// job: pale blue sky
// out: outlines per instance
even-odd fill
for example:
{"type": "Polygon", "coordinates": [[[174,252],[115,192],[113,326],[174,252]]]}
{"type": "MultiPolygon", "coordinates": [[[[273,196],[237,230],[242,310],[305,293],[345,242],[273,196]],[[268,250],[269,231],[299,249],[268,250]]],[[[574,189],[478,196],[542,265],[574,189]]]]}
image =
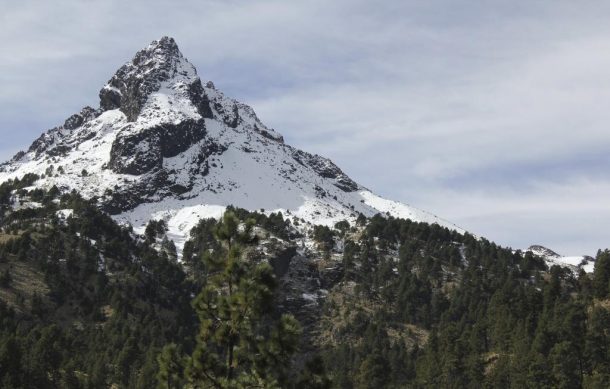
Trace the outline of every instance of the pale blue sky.
{"type": "Polygon", "coordinates": [[[501,244],[521,248],[540,243],[564,254],[594,254],[598,248],[610,247],[610,128],[610,23],[610,3],[605,1],[403,1],[184,1],[173,3],[165,1],[34,1],[11,2],[3,0],[0,15],[0,160],[26,147],[45,129],[58,124],[85,105],[98,106],[97,92],[118,67],[142,47],[164,35],[172,35],[204,80],[211,80],[227,94],[253,106],[263,121],[283,134],[288,144],[329,157],[359,182],[382,195],[425,209],[501,244]]]}

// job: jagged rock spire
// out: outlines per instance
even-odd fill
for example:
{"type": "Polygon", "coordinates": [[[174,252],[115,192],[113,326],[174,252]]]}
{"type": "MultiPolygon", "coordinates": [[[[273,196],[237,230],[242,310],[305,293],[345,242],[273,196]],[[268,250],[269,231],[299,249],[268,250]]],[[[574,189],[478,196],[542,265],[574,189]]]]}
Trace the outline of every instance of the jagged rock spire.
{"type": "MultiPolygon", "coordinates": [[[[181,53],[174,39],[170,37],[165,37],[154,41],[147,47],[137,53],[132,60],[121,67],[100,91],[100,108],[105,111],[119,108],[127,117],[129,121],[134,121],[137,117],[150,94],[159,90],[163,82],[172,79],[178,79],[188,84],[201,83],[194,68],[181,53]]],[[[201,89],[199,84],[194,89],[201,89]]]]}
{"type": "Polygon", "coordinates": [[[116,72],[100,93],[100,109],[86,108],[66,120],[64,124],[47,131],[28,149],[0,167],[0,182],[33,174],[40,176],[34,186],[48,188],[55,186],[64,192],[77,191],[86,198],[95,199],[103,209],[142,231],[149,220],[163,217],[174,230],[178,249],[198,220],[215,215],[217,211],[229,205],[250,209],[281,210],[306,222],[331,225],[342,219],[353,220],[360,213],[369,216],[380,213],[440,224],[461,231],[458,227],[423,211],[377,196],[352,180],[338,167],[328,159],[299,150],[284,143],[281,135],[261,122],[251,107],[228,97],[210,83],[203,85],[194,67],[184,58],[173,39],[166,37],[154,42],[139,52],[116,72]]]}

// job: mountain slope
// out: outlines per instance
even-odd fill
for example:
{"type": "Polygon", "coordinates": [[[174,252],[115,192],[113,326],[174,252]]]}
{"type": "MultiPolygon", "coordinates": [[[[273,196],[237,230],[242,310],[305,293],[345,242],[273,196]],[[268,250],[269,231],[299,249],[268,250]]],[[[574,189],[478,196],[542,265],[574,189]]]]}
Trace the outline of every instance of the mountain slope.
{"type": "Polygon", "coordinates": [[[525,251],[530,251],[534,254],[543,258],[549,267],[556,265],[568,268],[577,274],[581,268],[587,273],[591,273],[594,271],[595,259],[587,255],[575,256],[563,256],[543,246],[537,245],[532,245],[525,251]]]}
{"type": "Polygon", "coordinates": [[[113,215],[119,221],[132,224],[137,231],[142,231],[148,220],[163,218],[168,224],[172,237],[180,248],[189,231],[200,218],[220,215],[228,204],[252,210],[280,211],[311,223],[329,225],[344,219],[353,220],[361,213],[368,217],[380,212],[424,222],[436,223],[464,233],[459,227],[428,213],[406,205],[381,198],[352,180],[328,159],[307,153],[285,144],[282,136],[262,123],[252,108],[225,96],[210,82],[203,85],[195,69],[181,53],[172,38],[164,37],[137,53],[132,60],[121,67],[100,91],[100,108],[88,107],[67,119],[63,125],[49,130],[38,138],[26,152],[20,152],[10,161],[0,166],[0,182],[33,173],[42,177],[33,185],[44,188],[57,187],[62,191],[76,190],[86,198],[96,198],[100,206],[113,215]]]}
{"type": "MultiPolygon", "coordinates": [[[[297,361],[321,355],[312,372],[327,372],[336,388],[469,387],[610,387],[610,250],[598,252],[592,275],[549,266],[543,259],[559,255],[538,245],[525,252],[501,247],[483,238],[478,239],[429,214],[377,196],[351,180],[329,160],[287,146],[280,135],[263,125],[250,108],[223,96],[210,84],[204,85],[170,38],[164,38],[141,52],[117,72],[100,93],[100,109],[88,108],[41,136],[28,150],[2,166],[0,190],[0,387],[53,388],[156,387],[155,375],[169,366],[179,380],[193,357],[200,320],[191,302],[197,291],[218,273],[209,271],[200,259],[216,254],[219,260],[229,251],[217,220],[207,218],[196,225],[182,251],[182,264],[162,222],[149,224],[145,236],[137,236],[115,221],[130,222],[140,229],[149,218],[167,219],[178,243],[199,217],[220,215],[229,203],[252,209],[266,208],[265,214],[233,208],[234,226],[254,223],[252,236],[243,240],[243,261],[271,264],[278,284],[273,314],[292,313],[304,327],[297,361]],[[387,212],[402,218],[378,215],[328,227],[296,224],[295,216],[323,225],[361,213],[387,212]],[[83,193],[62,194],[52,186],[83,193]],[[450,226],[412,222],[404,217],[450,226]],[[268,213],[280,208],[284,215],[268,213]],[[113,220],[100,208],[114,214],[113,220]]],[[[241,273],[235,285],[250,283],[241,273]]],[[[159,374],[162,385],[172,386],[159,374]]]]}

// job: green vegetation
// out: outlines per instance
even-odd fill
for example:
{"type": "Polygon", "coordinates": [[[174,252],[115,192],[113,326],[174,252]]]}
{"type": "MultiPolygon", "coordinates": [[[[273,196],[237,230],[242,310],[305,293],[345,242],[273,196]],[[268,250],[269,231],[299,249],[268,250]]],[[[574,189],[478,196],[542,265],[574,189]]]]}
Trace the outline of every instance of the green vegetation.
{"type": "Polygon", "coordinates": [[[202,220],[191,232],[179,264],[164,221],[150,222],[143,238],[116,223],[93,204],[73,193],[61,195],[58,190],[28,190],[36,176],[0,184],[0,388],[240,388],[244,387],[285,388],[488,388],[610,388],[610,250],[598,251],[594,274],[576,274],[556,266],[549,269],[543,260],[529,253],[514,252],[483,239],[456,233],[440,227],[387,217],[359,218],[354,225],[341,221],[333,228],[316,226],[308,232],[318,247],[302,246],[304,226],[296,228],[280,213],[268,215],[230,208],[222,220],[202,220]],[[290,275],[300,280],[277,279],[282,273],[273,268],[273,246],[285,253],[301,249],[308,262],[290,275]],[[315,300],[286,300],[285,289],[313,279],[325,297],[315,300]],[[19,201],[36,206],[14,208],[19,201]]]}
{"type": "Polygon", "coordinates": [[[576,277],[566,270],[555,266],[549,270],[541,259],[499,247],[485,240],[457,234],[438,227],[389,218],[373,217],[357,241],[347,242],[344,254],[344,281],[335,287],[328,300],[324,325],[334,336],[345,340],[343,344],[325,344],[325,360],[337,386],[346,388],[411,387],[504,387],[508,388],[575,387],[601,388],[610,386],[609,363],[610,328],[607,274],[609,251],[599,252],[593,280],[583,273],[576,277]],[[356,287],[350,291],[347,287],[350,283],[356,287]]]}
{"type": "MultiPolygon", "coordinates": [[[[0,234],[9,238],[0,240],[0,274],[10,274],[9,279],[0,290],[0,388],[97,388],[110,386],[150,388],[155,386],[156,359],[163,346],[171,342],[187,343],[194,337],[196,321],[190,303],[194,287],[181,268],[164,255],[137,241],[130,230],[119,226],[95,207],[74,194],[56,198],[49,192],[35,192],[27,195],[41,202],[43,207],[4,213],[0,234]],[[73,215],[64,220],[57,216],[58,209],[73,209],[73,215]]],[[[9,193],[26,184],[22,182],[12,183],[9,193]]]]}
{"type": "Polygon", "coordinates": [[[335,235],[333,230],[326,226],[319,225],[315,225],[313,229],[313,238],[323,252],[328,253],[333,249],[334,243],[334,237],[335,235]]]}
{"type": "Polygon", "coordinates": [[[0,287],[4,288],[8,288],[9,287],[12,280],[11,273],[10,275],[10,271],[7,267],[0,275],[0,287]]]}
{"type": "Polygon", "coordinates": [[[254,221],[248,220],[243,231],[238,230],[240,222],[232,212],[227,212],[221,222],[216,226],[215,234],[221,245],[221,249],[205,256],[205,263],[208,273],[204,287],[193,303],[200,320],[200,327],[196,340],[196,347],[188,361],[186,372],[189,381],[196,387],[229,388],[243,388],[254,387],[277,388],[288,387],[292,357],[297,347],[301,329],[292,315],[284,314],[277,319],[272,318],[274,310],[273,300],[276,283],[271,266],[265,263],[254,264],[243,260],[241,245],[253,242],[251,231],[254,221]]]}

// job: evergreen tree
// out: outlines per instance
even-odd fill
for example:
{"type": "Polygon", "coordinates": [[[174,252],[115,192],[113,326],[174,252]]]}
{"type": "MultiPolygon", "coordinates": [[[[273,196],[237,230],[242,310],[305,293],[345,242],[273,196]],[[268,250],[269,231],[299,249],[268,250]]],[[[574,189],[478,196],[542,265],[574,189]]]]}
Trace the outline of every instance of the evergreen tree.
{"type": "Polygon", "coordinates": [[[328,378],[323,360],[318,355],[306,362],[305,368],[301,373],[295,385],[295,389],[330,389],[332,386],[332,381],[328,378]]]}
{"type": "Polygon", "coordinates": [[[597,253],[595,265],[594,270],[594,274],[593,285],[595,293],[598,298],[604,298],[609,295],[610,281],[610,250],[604,250],[597,253]]]}
{"type": "Polygon", "coordinates": [[[589,368],[591,372],[591,376],[589,380],[591,383],[590,387],[610,387],[610,364],[607,363],[610,359],[610,312],[606,309],[602,307],[594,307],[590,315],[585,343],[585,354],[589,363],[589,368]]]}
{"type": "Polygon", "coordinates": [[[159,369],[157,374],[158,388],[161,389],[167,389],[182,388],[185,382],[183,378],[184,366],[184,358],[176,344],[172,343],[165,346],[159,355],[157,361],[158,361],[159,369]]]}
{"type": "Polygon", "coordinates": [[[12,277],[8,268],[7,269],[3,271],[0,275],[0,287],[3,288],[7,288],[9,287],[12,280],[12,277]]]}
{"type": "Polygon", "coordinates": [[[289,377],[292,355],[296,350],[298,338],[301,331],[298,322],[289,314],[274,320],[273,304],[274,290],[276,285],[272,268],[266,263],[255,264],[243,259],[243,246],[252,241],[251,231],[252,223],[248,221],[240,228],[239,221],[232,212],[226,212],[222,220],[216,227],[215,235],[223,244],[220,252],[214,252],[204,257],[208,274],[205,285],[193,304],[200,320],[200,328],[196,338],[197,343],[186,369],[187,378],[194,387],[202,388],[285,387],[289,377]]]}

